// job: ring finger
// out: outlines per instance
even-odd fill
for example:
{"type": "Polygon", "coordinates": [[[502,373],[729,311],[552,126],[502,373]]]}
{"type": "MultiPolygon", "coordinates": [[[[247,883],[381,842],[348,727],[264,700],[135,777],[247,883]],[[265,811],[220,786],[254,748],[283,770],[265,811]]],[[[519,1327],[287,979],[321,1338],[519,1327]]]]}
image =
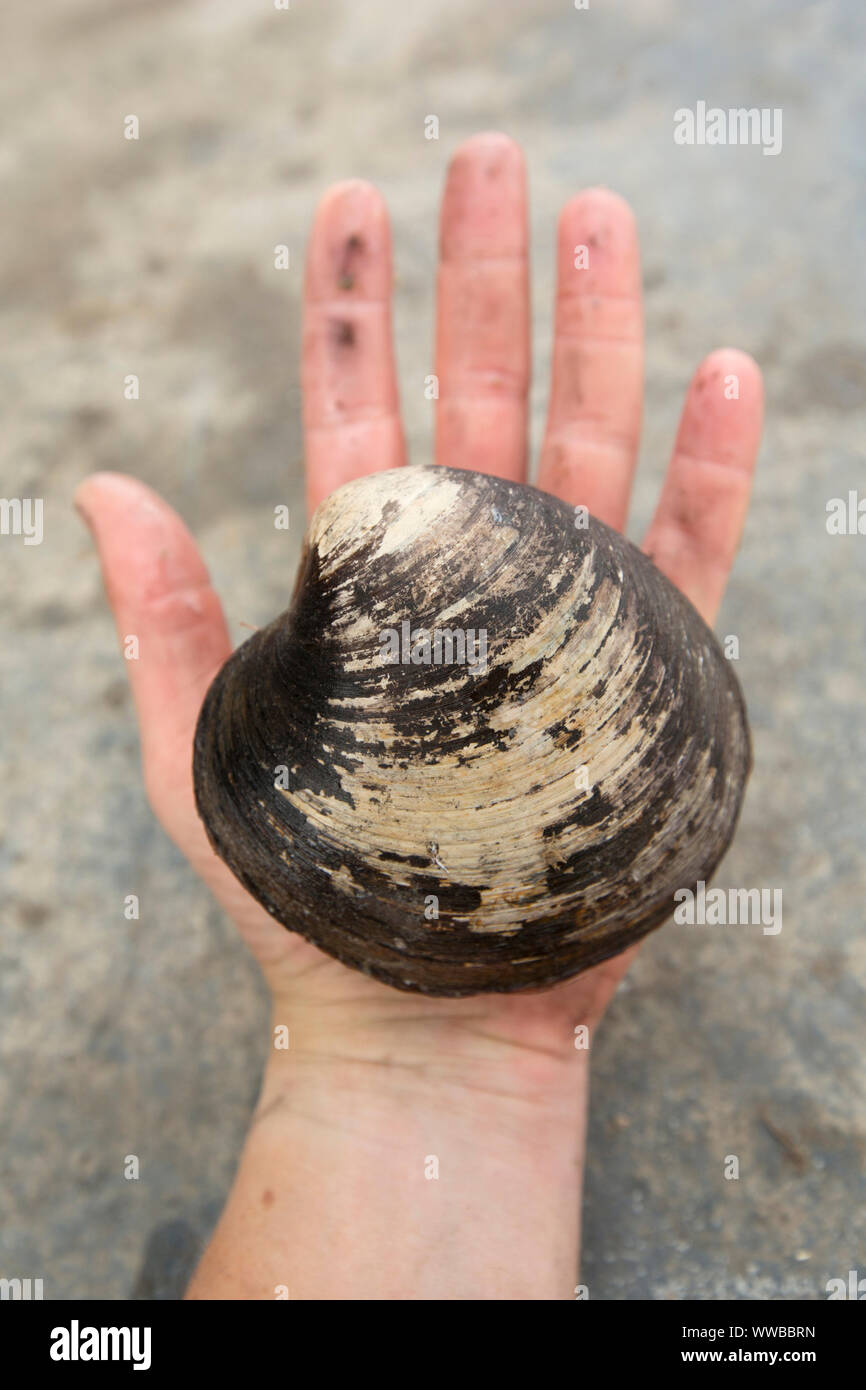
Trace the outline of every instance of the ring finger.
{"type": "Polygon", "coordinates": [[[634,217],[624,199],[600,187],[582,192],[567,203],[560,217],[557,236],[557,281],[551,391],[545,436],[540,459],[538,486],[572,504],[579,504],[619,531],[624,528],[640,436],[643,374],[643,325],[638,241],[634,217]]]}

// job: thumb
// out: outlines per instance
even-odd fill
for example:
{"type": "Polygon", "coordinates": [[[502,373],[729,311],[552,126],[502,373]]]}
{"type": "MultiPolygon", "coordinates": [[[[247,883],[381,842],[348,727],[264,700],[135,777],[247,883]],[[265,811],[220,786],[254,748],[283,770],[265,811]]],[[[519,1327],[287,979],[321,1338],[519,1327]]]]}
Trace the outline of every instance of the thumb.
{"type": "Polygon", "coordinates": [[[146,783],[155,811],[166,821],[193,808],[191,755],[194,726],[209,682],[232,650],[224,615],[195,542],[179,516],[142,482],[117,473],[97,473],[87,478],[75,494],[75,505],[93,534],[98,549],[106,591],[122,647],[137,711],[146,783]]]}

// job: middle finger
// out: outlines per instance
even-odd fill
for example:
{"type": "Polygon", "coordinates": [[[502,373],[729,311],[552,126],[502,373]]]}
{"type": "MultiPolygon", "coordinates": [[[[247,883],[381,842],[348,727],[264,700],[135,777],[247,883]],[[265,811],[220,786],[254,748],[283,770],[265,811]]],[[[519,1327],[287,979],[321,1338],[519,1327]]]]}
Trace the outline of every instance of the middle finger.
{"type": "Polygon", "coordinates": [[[476,135],[458,149],[449,168],[443,199],[440,226],[440,266],[438,276],[436,371],[439,395],[436,416],[435,462],[440,465],[473,469],[517,481],[525,479],[527,443],[527,402],[530,372],[528,244],[526,181],[523,157],[518,145],[500,133],[476,135]]]}

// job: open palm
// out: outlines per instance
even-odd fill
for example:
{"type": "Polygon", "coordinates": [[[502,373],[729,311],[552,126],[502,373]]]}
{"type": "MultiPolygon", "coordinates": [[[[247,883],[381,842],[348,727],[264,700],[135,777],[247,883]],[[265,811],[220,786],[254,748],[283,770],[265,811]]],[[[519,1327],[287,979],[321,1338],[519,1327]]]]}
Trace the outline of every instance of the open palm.
{"type": "MultiPolygon", "coordinates": [[[[375,1014],[456,1023],[468,1034],[497,1036],[543,1050],[560,1046],[575,1023],[598,1018],[631,952],[545,994],[420,1002],[351,971],[274,922],[238,883],[210,848],[193,802],[191,755],[194,725],[208,684],[232,650],[225,619],[197,547],[180,518],[145,485],[127,476],[92,474],[79,488],[76,501],[94,533],[119,634],[137,634],[141,659],[128,665],[140,724],[145,781],[151,803],[163,826],[233,917],[277,997],[291,997],[296,1011],[343,1003],[375,1014]]],[[[438,381],[434,462],[526,481],[530,330],[526,185],[522,154],[507,136],[486,133],[460,146],[449,168],[441,212],[435,371],[438,381]]],[[[567,202],[559,220],[552,386],[537,485],[623,530],[639,443],[643,371],[642,314],[638,243],[632,211],[617,195],[595,188],[567,202]]],[[[310,507],[352,477],[406,463],[391,340],[391,251],[386,209],[375,188],[354,180],[330,189],[319,206],[309,244],[304,301],[303,360],[305,457],[310,507]]],[[[704,359],[690,384],[667,476],[643,548],[712,624],[741,534],[761,429],[762,391],[759,369],[748,355],[724,348],[704,359]]]]}

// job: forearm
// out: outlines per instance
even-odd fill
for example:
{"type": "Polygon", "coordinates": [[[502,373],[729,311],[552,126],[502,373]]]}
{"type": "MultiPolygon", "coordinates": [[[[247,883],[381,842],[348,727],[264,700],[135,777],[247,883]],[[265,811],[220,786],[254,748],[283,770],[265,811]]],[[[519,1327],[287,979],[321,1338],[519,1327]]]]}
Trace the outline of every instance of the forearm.
{"type": "Polygon", "coordinates": [[[588,1069],[585,1054],[576,1052],[552,1066],[542,1059],[533,1095],[512,1077],[523,1058],[510,1059],[508,1048],[461,1078],[445,1057],[400,1056],[396,1058],[274,1054],[267,1066],[262,1093],[226,1209],[189,1290],[189,1298],[259,1299],[555,1299],[572,1297],[576,1280],[588,1069]]]}

